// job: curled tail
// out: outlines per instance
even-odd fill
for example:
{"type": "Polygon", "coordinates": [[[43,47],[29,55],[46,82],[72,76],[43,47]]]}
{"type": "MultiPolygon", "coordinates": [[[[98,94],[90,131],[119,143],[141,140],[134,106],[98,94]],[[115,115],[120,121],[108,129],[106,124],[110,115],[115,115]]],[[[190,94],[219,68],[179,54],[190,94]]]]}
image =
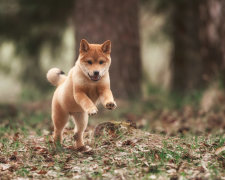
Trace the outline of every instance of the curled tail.
{"type": "Polygon", "coordinates": [[[64,82],[66,78],[66,77],[65,73],[58,68],[51,68],[47,73],[47,78],[50,83],[55,86],[57,86],[64,82]]]}

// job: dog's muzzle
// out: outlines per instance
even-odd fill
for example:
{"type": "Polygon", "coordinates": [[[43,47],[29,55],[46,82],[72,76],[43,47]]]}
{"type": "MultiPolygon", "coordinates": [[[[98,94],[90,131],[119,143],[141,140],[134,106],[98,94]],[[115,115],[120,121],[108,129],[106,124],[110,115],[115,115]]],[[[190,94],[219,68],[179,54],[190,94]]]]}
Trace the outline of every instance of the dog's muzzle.
{"type": "Polygon", "coordinates": [[[99,75],[94,75],[92,76],[88,73],[89,78],[93,81],[97,81],[101,79],[101,76],[99,75]]]}

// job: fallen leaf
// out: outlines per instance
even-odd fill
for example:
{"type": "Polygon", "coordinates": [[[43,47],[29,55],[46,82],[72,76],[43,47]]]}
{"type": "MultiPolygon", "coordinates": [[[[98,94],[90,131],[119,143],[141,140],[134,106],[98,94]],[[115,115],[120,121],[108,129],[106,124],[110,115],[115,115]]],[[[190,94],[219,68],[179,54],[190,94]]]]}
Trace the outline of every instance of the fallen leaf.
{"type": "Polygon", "coordinates": [[[17,159],[17,158],[14,154],[8,159],[11,161],[16,161],[17,159]]]}
{"type": "Polygon", "coordinates": [[[4,157],[0,157],[0,163],[5,163],[3,164],[7,163],[6,159],[4,157]]]}
{"type": "Polygon", "coordinates": [[[51,170],[46,174],[48,175],[56,178],[57,176],[57,172],[51,170]]]}
{"type": "Polygon", "coordinates": [[[128,140],[125,141],[121,144],[124,146],[129,146],[130,145],[132,146],[136,145],[132,142],[134,141],[128,140]]]}
{"type": "Polygon", "coordinates": [[[216,148],[215,154],[217,155],[224,151],[225,151],[225,146],[224,146],[222,147],[221,147],[217,149],[216,148]]]}
{"type": "Polygon", "coordinates": [[[36,171],[37,169],[38,168],[34,166],[29,170],[32,171],[36,171]]]}
{"type": "Polygon", "coordinates": [[[13,139],[15,141],[17,141],[19,138],[19,132],[18,132],[14,134],[13,139]]]}
{"type": "Polygon", "coordinates": [[[8,169],[8,167],[9,169],[11,165],[9,164],[0,164],[0,169],[2,169],[4,171],[8,169]]]}
{"type": "Polygon", "coordinates": [[[48,167],[50,167],[54,166],[54,162],[50,162],[49,164],[48,162],[48,167]]]}
{"type": "Polygon", "coordinates": [[[40,174],[46,174],[48,172],[44,170],[41,170],[37,173],[40,174]]]}

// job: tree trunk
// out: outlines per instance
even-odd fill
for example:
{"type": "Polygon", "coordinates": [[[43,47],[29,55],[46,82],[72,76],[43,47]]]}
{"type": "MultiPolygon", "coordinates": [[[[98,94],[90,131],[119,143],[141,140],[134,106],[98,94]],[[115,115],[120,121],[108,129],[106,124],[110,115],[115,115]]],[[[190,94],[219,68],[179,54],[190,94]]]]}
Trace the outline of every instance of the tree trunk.
{"type": "Polygon", "coordinates": [[[90,44],[91,43],[102,43],[106,40],[111,40],[112,44],[112,51],[111,55],[112,59],[112,64],[110,70],[111,81],[111,85],[113,92],[115,96],[121,98],[134,97],[140,95],[141,91],[141,65],[140,52],[139,35],[138,12],[139,5],[138,0],[120,1],[122,0],[76,0],[75,7],[75,24],[76,48],[78,53],[80,40],[84,38],[88,40],[90,44]]]}
{"type": "Polygon", "coordinates": [[[199,9],[200,25],[199,30],[199,34],[201,58],[203,59],[203,74],[204,80],[211,81],[220,74],[221,70],[223,70],[224,66],[223,63],[225,55],[222,49],[225,34],[222,33],[224,24],[225,23],[224,18],[224,12],[225,10],[222,3],[225,1],[223,0],[201,0],[200,2],[199,9]]]}
{"type": "Polygon", "coordinates": [[[225,4],[224,0],[183,0],[176,3],[173,16],[172,16],[174,31],[173,37],[174,45],[174,54],[172,62],[173,68],[172,89],[184,92],[190,90],[204,87],[220,75],[225,75],[224,71],[225,59],[225,28],[224,26],[225,4]]]}
{"type": "Polygon", "coordinates": [[[172,19],[173,32],[172,36],[174,45],[174,49],[172,63],[172,81],[171,86],[172,90],[183,92],[193,89],[197,87],[201,86],[202,82],[201,74],[202,68],[202,62],[200,56],[200,51],[198,37],[198,8],[197,3],[193,0],[184,0],[180,1],[177,1],[173,10],[172,19]]]}
{"type": "MultiPolygon", "coordinates": [[[[224,21],[221,25],[221,41],[222,41],[221,45],[222,57],[222,62],[223,60],[222,65],[222,74],[221,72],[223,83],[224,88],[225,86],[225,23],[224,21]]],[[[225,1],[223,0],[222,3],[222,17],[225,17],[225,1]]],[[[224,18],[223,19],[225,22],[224,18]]]]}

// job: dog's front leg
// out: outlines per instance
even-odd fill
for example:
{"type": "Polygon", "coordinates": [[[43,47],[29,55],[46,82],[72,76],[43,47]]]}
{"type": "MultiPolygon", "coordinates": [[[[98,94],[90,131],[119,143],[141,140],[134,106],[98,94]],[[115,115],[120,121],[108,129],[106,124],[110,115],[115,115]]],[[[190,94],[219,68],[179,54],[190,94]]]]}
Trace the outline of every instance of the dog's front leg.
{"type": "Polygon", "coordinates": [[[74,98],[76,102],[76,103],[80,105],[84,111],[88,113],[88,115],[93,115],[97,114],[98,109],[97,108],[91,100],[84,92],[80,91],[75,91],[74,94],[74,98]]]}
{"type": "Polygon", "coordinates": [[[98,90],[100,98],[100,100],[104,107],[110,110],[112,110],[116,108],[117,107],[116,102],[115,102],[111,91],[109,87],[107,87],[101,86],[103,87],[99,87],[98,90]]]}

